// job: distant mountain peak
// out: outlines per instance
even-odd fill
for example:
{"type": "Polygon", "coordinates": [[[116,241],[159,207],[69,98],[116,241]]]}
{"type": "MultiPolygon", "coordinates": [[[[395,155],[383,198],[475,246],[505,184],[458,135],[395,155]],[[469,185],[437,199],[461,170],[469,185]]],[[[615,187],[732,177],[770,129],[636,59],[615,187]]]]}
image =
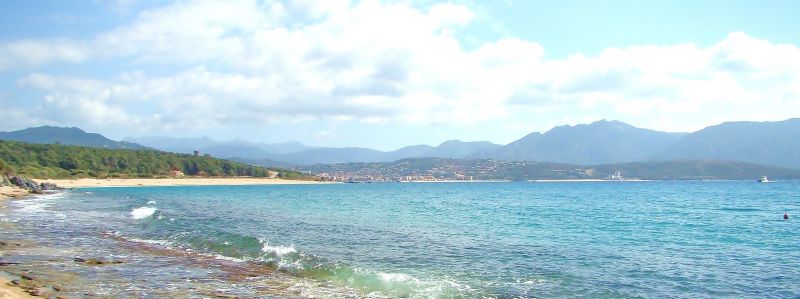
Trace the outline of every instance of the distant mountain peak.
{"type": "Polygon", "coordinates": [[[61,143],[67,145],[72,145],[101,148],[130,149],[149,149],[139,144],[128,142],[111,140],[98,133],[88,133],[81,129],[76,127],[62,127],[46,125],[45,126],[35,127],[9,132],[0,132],[0,139],[30,143],[47,144],[61,143]]]}
{"type": "Polygon", "coordinates": [[[632,129],[647,130],[645,129],[638,128],[624,122],[616,120],[610,120],[602,119],[587,124],[567,125],[563,125],[557,126],[546,132],[545,134],[565,131],[576,130],[608,129],[619,130],[628,130],[632,129]]]}
{"type": "Polygon", "coordinates": [[[568,125],[557,126],[542,134],[534,132],[491,153],[481,155],[481,157],[503,160],[522,160],[548,162],[578,164],[620,163],[646,160],[655,151],[673,142],[679,137],[673,134],[634,127],[626,123],[619,121],[602,119],[588,124],[568,125]]]}
{"type": "Polygon", "coordinates": [[[71,132],[86,133],[85,131],[77,127],[62,127],[50,125],[43,125],[43,126],[27,128],[19,131],[40,131],[47,130],[65,132],[71,132]]]}
{"type": "Polygon", "coordinates": [[[440,144],[440,146],[442,145],[453,144],[457,144],[464,143],[463,141],[456,139],[450,139],[452,140],[448,140],[440,144]]]}

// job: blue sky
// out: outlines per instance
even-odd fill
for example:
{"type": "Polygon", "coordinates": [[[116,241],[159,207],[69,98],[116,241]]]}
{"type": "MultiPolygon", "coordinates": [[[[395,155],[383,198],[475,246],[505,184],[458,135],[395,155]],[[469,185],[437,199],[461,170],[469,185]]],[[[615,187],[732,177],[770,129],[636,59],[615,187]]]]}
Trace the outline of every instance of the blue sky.
{"type": "Polygon", "coordinates": [[[800,22],[793,13],[800,10],[795,1],[259,1],[8,1],[0,2],[0,100],[2,119],[0,130],[14,130],[37,125],[75,126],[117,139],[132,136],[210,137],[216,139],[242,139],[257,142],[297,141],[318,146],[357,146],[388,150],[415,144],[435,145],[450,139],[507,143],[534,131],[545,131],[557,125],[586,123],[601,119],[620,120],[639,127],[668,131],[692,131],[729,120],[771,121],[797,117],[800,110],[800,22]]]}

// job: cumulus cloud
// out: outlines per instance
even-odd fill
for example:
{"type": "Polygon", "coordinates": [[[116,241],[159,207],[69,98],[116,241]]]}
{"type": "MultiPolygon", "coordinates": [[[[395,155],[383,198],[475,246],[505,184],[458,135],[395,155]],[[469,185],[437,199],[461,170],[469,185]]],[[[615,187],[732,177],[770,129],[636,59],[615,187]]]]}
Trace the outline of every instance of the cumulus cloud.
{"type": "Polygon", "coordinates": [[[536,42],[510,38],[487,42],[474,49],[462,48],[458,36],[464,26],[475,20],[469,7],[450,3],[417,8],[407,3],[383,3],[375,1],[274,2],[252,1],[184,1],[140,12],[130,24],[112,29],[85,40],[27,40],[0,43],[0,71],[18,68],[32,69],[56,62],[79,64],[100,61],[121,61],[139,68],[166,66],[177,71],[157,74],[122,70],[115,76],[101,78],[58,76],[39,71],[18,80],[19,86],[40,90],[48,107],[72,107],[83,122],[146,125],[156,127],[189,127],[220,126],[240,122],[266,123],[325,119],[381,123],[472,123],[508,118],[517,122],[539,118],[583,119],[597,116],[628,121],[641,126],[659,129],[694,130],[718,120],[787,118],[800,107],[800,49],[794,45],[775,44],[736,31],[708,48],[691,44],[610,48],[593,56],[575,55],[561,59],[547,59],[546,50],[536,42]]]}
{"type": "Polygon", "coordinates": [[[0,71],[16,68],[30,68],[56,62],[64,62],[77,63],[85,61],[88,57],[88,50],[84,46],[77,42],[65,39],[43,40],[26,40],[0,43],[0,71]]]}

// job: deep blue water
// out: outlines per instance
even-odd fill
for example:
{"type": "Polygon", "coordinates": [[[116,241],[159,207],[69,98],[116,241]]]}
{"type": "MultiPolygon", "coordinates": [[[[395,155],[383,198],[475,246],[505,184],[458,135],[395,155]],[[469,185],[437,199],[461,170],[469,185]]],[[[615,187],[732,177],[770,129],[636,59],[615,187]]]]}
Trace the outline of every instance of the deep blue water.
{"type": "MultiPolygon", "coordinates": [[[[354,290],[365,296],[414,297],[589,297],[686,297],[729,297],[788,298],[800,296],[800,182],[760,184],[753,182],[583,182],[579,183],[425,183],[106,188],[72,190],[52,198],[16,202],[16,221],[39,223],[25,235],[61,247],[114,255],[116,243],[102,236],[110,234],[154,246],[167,247],[271,267],[290,278],[304,280],[325,288],[354,290]],[[794,218],[784,222],[781,215],[788,211],[794,218]]],[[[120,271],[129,279],[154,279],[131,269],[143,265],[127,262],[120,271]]],[[[183,275],[162,272],[158,279],[179,281],[183,275]]],[[[338,297],[335,292],[304,296],[338,297]]],[[[236,287],[249,288],[245,282],[236,287]]]]}

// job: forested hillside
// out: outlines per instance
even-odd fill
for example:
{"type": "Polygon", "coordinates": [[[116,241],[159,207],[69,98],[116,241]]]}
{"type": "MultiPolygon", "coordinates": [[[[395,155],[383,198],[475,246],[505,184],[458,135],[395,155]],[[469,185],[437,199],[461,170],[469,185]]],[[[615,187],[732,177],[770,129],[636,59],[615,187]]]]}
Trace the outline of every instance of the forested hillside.
{"type": "Polygon", "coordinates": [[[190,176],[241,176],[268,177],[271,171],[278,173],[278,177],[288,179],[313,179],[311,177],[296,171],[259,167],[210,157],[171,153],[148,150],[130,150],[106,149],[50,144],[32,144],[8,141],[0,141],[0,167],[7,171],[35,178],[104,177],[162,177],[172,175],[172,171],[179,171],[190,176]]]}

